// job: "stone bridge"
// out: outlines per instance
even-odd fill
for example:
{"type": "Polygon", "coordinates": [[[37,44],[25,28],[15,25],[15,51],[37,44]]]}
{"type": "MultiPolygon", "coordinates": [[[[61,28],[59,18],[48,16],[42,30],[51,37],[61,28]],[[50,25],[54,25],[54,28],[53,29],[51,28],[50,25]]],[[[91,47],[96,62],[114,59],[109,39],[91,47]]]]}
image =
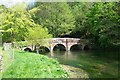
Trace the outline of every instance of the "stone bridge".
{"type": "MultiPolygon", "coordinates": [[[[79,45],[82,51],[83,49],[84,51],[85,47],[89,47],[90,48],[89,42],[87,40],[78,38],[51,38],[49,39],[42,39],[40,40],[41,44],[40,47],[43,46],[49,49],[50,52],[52,52],[56,45],[60,45],[64,46],[64,47],[66,51],[70,51],[73,46],[78,45],[79,45]]],[[[24,50],[29,49],[31,51],[35,50],[35,45],[32,45],[30,42],[27,46],[22,48],[24,50]]]]}

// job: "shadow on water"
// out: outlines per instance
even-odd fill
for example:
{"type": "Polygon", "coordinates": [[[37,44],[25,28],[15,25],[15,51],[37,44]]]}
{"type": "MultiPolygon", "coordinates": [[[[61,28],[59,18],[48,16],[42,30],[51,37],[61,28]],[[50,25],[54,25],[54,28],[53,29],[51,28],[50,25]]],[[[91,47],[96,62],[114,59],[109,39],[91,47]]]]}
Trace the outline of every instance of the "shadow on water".
{"type": "Polygon", "coordinates": [[[118,63],[119,65],[118,58],[118,54],[119,56],[118,52],[101,51],[93,51],[87,50],[89,51],[78,51],[80,52],[76,51],[69,52],[65,51],[67,52],[63,51],[55,51],[52,53],[46,54],[50,57],[56,58],[61,64],[72,66],[83,69],[83,70],[87,72],[89,76],[89,78],[118,78],[118,63]]]}

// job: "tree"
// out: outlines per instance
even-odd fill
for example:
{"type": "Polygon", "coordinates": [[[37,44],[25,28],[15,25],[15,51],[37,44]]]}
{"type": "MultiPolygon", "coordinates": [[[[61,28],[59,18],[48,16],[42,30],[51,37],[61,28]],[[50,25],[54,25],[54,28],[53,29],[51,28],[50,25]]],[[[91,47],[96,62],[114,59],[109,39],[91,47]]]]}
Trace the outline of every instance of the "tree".
{"type": "Polygon", "coordinates": [[[86,25],[86,17],[87,19],[86,15],[88,12],[88,11],[91,7],[93,3],[79,2],[73,2],[75,3],[71,2],[68,2],[68,3],[73,14],[75,18],[75,27],[71,34],[69,34],[73,37],[75,37],[79,38],[77,37],[81,38],[85,38],[88,34],[88,29],[86,25]]]}
{"type": "Polygon", "coordinates": [[[14,10],[12,6],[11,8],[4,9],[2,13],[0,14],[0,18],[2,21],[0,25],[0,26],[2,29],[3,31],[4,29],[3,36],[3,42],[7,42],[20,41],[25,39],[23,38],[25,38],[29,28],[32,27],[36,26],[35,25],[34,21],[32,20],[30,15],[25,9],[23,10],[16,10],[14,7],[14,10]]]}
{"type": "Polygon", "coordinates": [[[37,25],[35,26],[37,27],[31,28],[30,28],[26,38],[26,40],[32,44],[32,45],[36,45],[36,50],[38,54],[39,52],[39,46],[46,43],[47,42],[43,42],[46,41],[43,39],[50,38],[53,36],[50,34],[48,34],[48,32],[47,28],[42,28],[41,26],[37,25]]]}
{"type": "Polygon", "coordinates": [[[69,5],[66,3],[38,3],[35,5],[37,6],[32,9],[35,10],[36,8],[35,14],[32,15],[32,17],[34,21],[42,26],[47,28],[49,32],[50,33],[54,36],[52,37],[59,37],[61,35],[68,34],[72,31],[75,26],[74,25],[74,17],[69,8],[69,5]]]}
{"type": "Polygon", "coordinates": [[[112,48],[110,47],[115,48],[116,46],[119,47],[120,45],[120,36],[119,38],[120,34],[119,35],[120,31],[120,25],[119,23],[120,19],[120,15],[118,13],[118,6],[116,6],[117,4],[113,2],[109,2],[105,3],[95,3],[89,11],[89,13],[87,15],[87,23],[89,27],[91,35],[91,37],[94,37],[91,39],[95,40],[92,42],[94,42],[98,45],[103,48],[112,48]]]}

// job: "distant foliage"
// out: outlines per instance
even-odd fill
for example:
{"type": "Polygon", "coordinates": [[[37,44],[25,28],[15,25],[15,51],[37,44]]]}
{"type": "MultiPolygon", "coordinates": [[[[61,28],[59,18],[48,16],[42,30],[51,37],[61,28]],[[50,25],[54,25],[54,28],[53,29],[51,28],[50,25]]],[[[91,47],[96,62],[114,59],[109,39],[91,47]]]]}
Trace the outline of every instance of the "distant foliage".
{"type": "Polygon", "coordinates": [[[46,28],[42,28],[42,27],[38,25],[37,27],[31,28],[30,27],[28,34],[27,32],[26,40],[31,43],[37,45],[35,44],[39,45],[43,43],[42,41],[45,41],[41,39],[51,38],[52,36],[52,35],[48,33],[48,29],[46,28]]]}
{"type": "Polygon", "coordinates": [[[30,11],[35,13],[31,15],[33,16],[32,17],[35,22],[41,25],[46,28],[48,28],[49,32],[50,33],[54,36],[52,37],[59,37],[61,35],[70,34],[70,32],[74,29],[75,25],[74,26],[75,19],[72,13],[68,4],[66,3],[38,3],[40,2],[36,3],[36,7],[35,7],[31,10],[30,11]]]}
{"type": "Polygon", "coordinates": [[[119,38],[120,34],[119,35],[120,31],[120,2],[105,2],[99,3],[101,2],[91,3],[85,3],[77,2],[79,3],[75,2],[77,3],[68,3],[71,8],[73,15],[74,13],[75,19],[75,27],[73,31],[71,32],[71,36],[74,37],[86,38],[86,39],[90,40],[94,47],[103,48],[119,48],[120,46],[120,36],[119,38]]]}
{"type": "Polygon", "coordinates": [[[0,18],[2,21],[0,25],[0,29],[1,27],[3,31],[3,42],[8,42],[21,41],[26,39],[26,37],[29,37],[27,36],[32,34],[32,37],[30,38],[35,39],[39,39],[35,36],[39,36],[39,38],[43,38],[46,37],[47,39],[48,35],[47,36],[48,32],[47,29],[44,29],[39,25],[35,23],[34,22],[34,21],[31,17],[30,13],[26,10],[26,6],[24,7],[23,5],[23,8],[19,9],[17,8],[19,7],[16,7],[20,5],[16,5],[10,8],[6,8],[2,6],[1,5],[1,9],[0,10],[2,11],[0,15],[0,18]],[[31,29],[35,30],[34,31],[34,35],[32,32],[31,34],[31,29]],[[43,35],[38,35],[38,34],[42,34],[43,35]]]}
{"type": "Polygon", "coordinates": [[[21,4],[15,5],[14,6],[10,8],[6,8],[5,6],[1,5],[0,8],[0,30],[2,27],[3,31],[3,42],[9,42],[27,40],[34,40],[37,42],[36,40],[38,39],[54,37],[58,37],[66,35],[70,35],[68,36],[75,38],[73,37],[87,39],[93,44],[93,47],[104,48],[119,48],[120,46],[120,20],[120,2],[105,2],[99,3],[101,2],[92,3],[94,2],[89,3],[81,2],[77,2],[71,3],[73,2],[53,3],[48,3],[36,2],[34,6],[28,9],[28,5],[27,7],[24,3],[20,9],[17,7],[22,5],[21,4]]]}
{"type": "Polygon", "coordinates": [[[120,34],[119,35],[120,31],[120,15],[118,13],[118,9],[120,9],[118,6],[120,6],[116,3],[111,2],[107,3],[94,3],[94,4],[89,11],[87,15],[87,21],[88,27],[90,31],[91,37],[94,37],[92,38],[96,44],[103,48],[109,48],[117,46],[120,46],[120,36],[119,38],[120,34]]]}

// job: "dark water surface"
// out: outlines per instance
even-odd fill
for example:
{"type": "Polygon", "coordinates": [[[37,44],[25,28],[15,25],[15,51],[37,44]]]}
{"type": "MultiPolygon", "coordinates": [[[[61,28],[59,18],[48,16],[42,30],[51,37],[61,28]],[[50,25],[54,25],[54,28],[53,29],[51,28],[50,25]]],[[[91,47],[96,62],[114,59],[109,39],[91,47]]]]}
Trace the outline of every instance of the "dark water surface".
{"type": "Polygon", "coordinates": [[[119,62],[118,61],[119,57],[119,53],[116,51],[111,51],[95,50],[91,50],[87,51],[73,51],[67,52],[63,51],[65,52],[59,51],[55,51],[52,53],[48,53],[44,54],[46,55],[53,58],[57,59],[60,63],[61,64],[67,65],[75,67],[80,68],[87,72],[89,77],[92,78],[118,78],[118,66],[119,62]]]}

